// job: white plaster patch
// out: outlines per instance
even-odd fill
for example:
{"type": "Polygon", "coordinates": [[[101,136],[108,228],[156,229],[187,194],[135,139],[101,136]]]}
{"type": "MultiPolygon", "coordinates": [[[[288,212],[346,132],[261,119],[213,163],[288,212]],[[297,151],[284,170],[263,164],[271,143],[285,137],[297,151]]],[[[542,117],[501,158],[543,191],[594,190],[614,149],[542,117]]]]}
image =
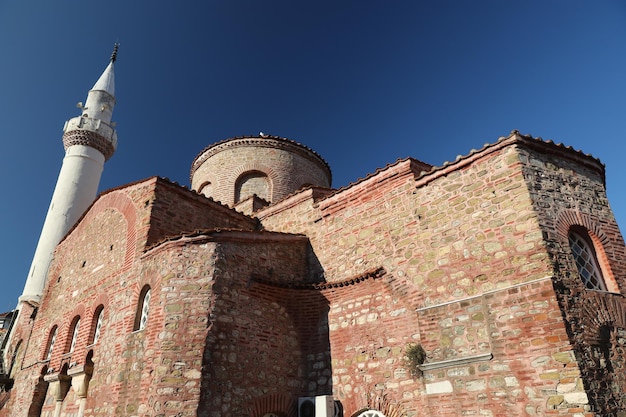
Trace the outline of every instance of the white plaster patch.
{"type": "Polygon", "coordinates": [[[434,394],[449,393],[453,392],[453,388],[450,381],[446,380],[447,381],[443,381],[432,383],[426,383],[426,394],[434,394]]]}
{"type": "Polygon", "coordinates": [[[193,369],[195,370],[189,370],[183,373],[183,376],[188,379],[200,379],[201,375],[201,372],[198,370],[193,369]]]}
{"type": "Polygon", "coordinates": [[[575,392],[573,393],[565,393],[564,396],[565,401],[570,404],[588,404],[588,398],[586,393],[584,392],[575,392]]]}
{"type": "Polygon", "coordinates": [[[559,383],[557,386],[557,393],[561,394],[566,393],[570,393],[576,390],[576,384],[577,383],[573,382],[571,383],[559,383]]]}

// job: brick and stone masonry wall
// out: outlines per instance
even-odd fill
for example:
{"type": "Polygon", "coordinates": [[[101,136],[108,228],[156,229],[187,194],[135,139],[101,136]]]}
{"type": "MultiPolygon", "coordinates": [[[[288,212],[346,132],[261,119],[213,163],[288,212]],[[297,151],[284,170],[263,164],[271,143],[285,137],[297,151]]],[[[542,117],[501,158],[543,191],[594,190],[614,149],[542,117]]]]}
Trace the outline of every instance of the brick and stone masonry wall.
{"type": "Polygon", "coordinates": [[[258,214],[265,229],[306,234],[310,238],[313,249],[323,265],[326,279],[330,282],[355,276],[382,265],[387,271],[407,280],[420,291],[420,304],[427,305],[453,300],[521,282],[551,275],[551,265],[524,180],[519,159],[514,149],[509,147],[487,154],[481,159],[449,171],[446,175],[427,175],[415,180],[417,173],[412,171],[410,160],[390,167],[379,175],[317,202],[308,201],[310,210],[300,210],[299,205],[264,218],[264,210],[258,214]]]}
{"type": "Polygon", "coordinates": [[[476,357],[475,361],[425,369],[423,376],[428,403],[426,407],[432,414],[457,415],[465,409],[489,415],[535,415],[548,414],[552,410],[575,414],[586,410],[587,398],[580,382],[580,372],[569,344],[550,280],[545,279],[511,288],[505,291],[496,291],[477,297],[436,307],[419,309],[422,342],[427,351],[433,352],[432,364],[468,357],[476,357]]]}
{"type": "MultiPolygon", "coordinates": [[[[152,179],[104,194],[57,249],[43,303],[30,333],[31,311],[22,313],[15,343],[21,340],[25,352],[9,403],[0,415],[26,416],[46,370],[51,388],[61,368],[77,375],[92,350],[94,369],[84,415],[263,416],[277,401],[286,406],[298,396],[332,394],[344,404],[344,416],[369,406],[386,413],[458,415],[552,415],[591,416],[588,377],[593,370],[579,368],[583,342],[594,337],[576,327],[576,320],[590,314],[574,308],[577,301],[590,308],[589,297],[573,278],[576,272],[565,249],[567,222],[581,218],[606,249],[606,262],[617,270],[624,261],[622,242],[606,201],[599,171],[577,166],[590,159],[552,144],[532,146],[515,135],[423,176],[424,165],[414,160],[401,161],[333,195],[315,187],[258,212],[265,230],[307,234],[300,236],[254,231],[256,222],[195,194],[152,179]],[[133,331],[139,294],[144,285],[151,285],[153,295],[148,325],[144,331],[133,331]],[[420,377],[411,376],[405,357],[408,346],[420,343],[428,354],[420,377]],[[66,355],[73,317],[82,317],[76,350],[66,355]],[[105,306],[101,339],[91,347],[97,306],[105,306]],[[53,325],[60,329],[51,360],[45,360],[45,342],[53,325]],[[179,231],[220,227],[246,229],[242,231],[209,231],[173,238],[179,231]],[[580,181],[559,191],[550,187],[570,180],[572,170],[580,181]],[[144,253],[145,248],[170,236],[170,240],[144,253]],[[544,163],[548,180],[538,180],[544,163]],[[567,200],[567,211],[557,208],[567,200]]],[[[619,295],[596,295],[606,306],[595,315],[611,318],[621,314],[619,295]]],[[[74,385],[63,403],[63,413],[76,413],[79,393],[74,385]]],[[[54,390],[49,389],[42,407],[44,416],[54,411],[54,390]]],[[[604,321],[592,322],[600,331],[604,321]]]]}
{"type": "MultiPolygon", "coordinates": [[[[122,341],[118,368],[99,375],[99,387],[106,386],[111,376],[115,377],[119,396],[114,414],[122,416],[143,415],[163,415],[196,416],[201,389],[202,361],[212,300],[211,294],[214,278],[216,244],[204,239],[196,245],[190,244],[195,238],[186,238],[170,242],[155,248],[145,255],[139,268],[137,289],[146,283],[150,284],[152,293],[149,320],[144,330],[131,332],[127,321],[134,319],[134,311],[126,319],[127,324],[119,333],[118,340],[122,341]]],[[[93,395],[97,402],[97,390],[94,386],[93,395]]]]}
{"type": "MultiPolygon", "coordinates": [[[[553,268],[523,172],[524,163],[513,139],[509,137],[431,173],[420,176],[411,161],[402,161],[359,183],[317,202],[312,198],[290,207],[288,200],[280,203],[284,210],[271,206],[257,214],[266,229],[307,234],[330,283],[357,275],[382,265],[395,282],[388,294],[388,304],[399,303],[406,309],[382,309],[387,314],[396,310],[397,320],[391,336],[377,335],[377,329],[387,329],[379,315],[369,327],[350,322],[345,328],[333,327],[359,300],[348,297],[332,304],[329,317],[332,362],[357,361],[360,355],[365,367],[381,348],[391,352],[380,364],[379,373],[370,379],[371,393],[366,392],[363,385],[344,384],[334,373],[333,393],[348,405],[347,412],[355,411],[372,401],[368,396],[391,398],[411,413],[425,406],[437,408],[437,413],[455,415],[472,410],[487,415],[536,414],[555,409],[572,415],[589,409],[581,384],[565,385],[577,380],[578,373],[551,281],[553,268]],[[450,365],[439,371],[425,371],[422,379],[407,378],[403,352],[409,343],[422,343],[427,349],[429,363],[490,353],[494,356],[491,360],[467,366],[450,365]],[[379,336],[380,343],[368,346],[358,355],[341,338],[348,332],[354,341],[379,336]],[[533,344],[510,355],[504,347],[532,340],[533,344]],[[465,300],[475,300],[456,310],[444,305],[465,300]],[[567,401],[553,400],[557,390],[568,390],[567,401]],[[537,298],[533,302],[523,295],[533,287],[537,298]],[[478,311],[459,313],[480,300],[478,311]],[[501,305],[502,315],[483,299],[488,295],[493,305],[501,305]],[[537,337],[541,329],[551,329],[544,337],[537,337]],[[512,331],[497,330],[512,325],[512,331]]],[[[373,303],[361,313],[371,315],[378,304],[373,303]]],[[[347,375],[360,374],[357,368],[346,371],[347,375]]]]}
{"type": "MultiPolygon", "coordinates": [[[[9,400],[18,409],[27,411],[33,398],[37,380],[36,374],[40,369],[29,372],[19,372],[24,369],[28,369],[30,364],[24,354],[28,346],[27,341],[32,330],[33,322],[31,318],[35,310],[34,306],[25,303],[22,307],[18,320],[14,325],[11,345],[7,346],[7,357],[15,360],[5,364],[6,371],[11,370],[10,377],[14,378],[14,387],[20,387],[20,389],[12,389],[9,400]]],[[[6,404],[0,411],[0,417],[11,417],[10,413],[6,404]]]]}
{"type": "MultiPolygon", "coordinates": [[[[151,285],[154,305],[166,305],[168,292],[159,299],[162,275],[172,279],[171,275],[160,274],[161,262],[145,266],[140,259],[147,244],[170,236],[181,228],[192,230],[220,227],[254,228],[256,222],[194,193],[173,186],[166,181],[154,178],[106,193],[97,200],[78,225],[59,246],[52,264],[44,298],[32,327],[32,311],[24,309],[14,337],[15,344],[19,343],[25,354],[17,356],[16,365],[21,369],[4,412],[16,417],[26,415],[33,402],[33,392],[42,392],[47,395],[42,409],[43,415],[52,413],[55,406],[54,391],[55,377],[66,366],[70,375],[86,364],[89,351],[93,351],[94,373],[87,398],[86,415],[133,415],[148,404],[156,409],[189,408],[188,401],[198,401],[191,393],[185,397],[185,406],[167,398],[167,393],[177,396],[179,389],[172,386],[184,377],[192,378],[199,369],[186,374],[185,367],[201,362],[201,357],[195,357],[204,345],[204,337],[195,340],[196,346],[172,346],[172,339],[162,343],[163,329],[149,328],[141,332],[133,332],[139,292],[144,285],[151,285]],[[104,324],[99,342],[92,345],[98,309],[104,306],[104,324]],[[78,342],[73,352],[69,353],[72,320],[80,315],[78,342]],[[46,361],[46,343],[55,324],[58,331],[51,359],[46,361]],[[155,358],[169,350],[176,352],[178,359],[160,364],[155,358]],[[42,373],[49,374],[39,390],[36,386],[42,373]],[[176,216],[168,216],[168,210],[174,211],[176,216]],[[151,225],[150,216],[156,219],[151,225]]],[[[64,412],[71,413],[77,410],[77,386],[69,391],[63,406],[64,412]]],[[[202,281],[195,276],[196,282],[175,292],[168,287],[164,290],[191,300],[190,295],[207,296],[191,290],[202,281]]],[[[199,300],[190,304],[194,308],[204,308],[198,325],[206,332],[206,306],[199,300]]],[[[151,322],[162,323],[166,310],[155,307],[150,316],[151,322]]],[[[192,380],[186,381],[189,392],[200,392],[198,375],[195,388],[192,380]]],[[[210,264],[198,274],[211,273],[210,263],[211,255],[198,260],[210,264]]],[[[192,311],[185,311],[184,319],[199,316],[192,311]]],[[[163,265],[177,264],[174,258],[163,265]]]]}
{"type": "Polygon", "coordinates": [[[194,236],[167,242],[151,250],[143,259],[139,276],[153,277],[154,301],[159,311],[153,322],[151,309],[150,324],[145,331],[126,334],[121,368],[111,374],[117,375],[120,395],[115,415],[131,415],[148,411],[170,413],[181,416],[216,416],[248,414],[251,408],[259,409],[257,402],[272,395],[292,397],[327,392],[330,381],[328,370],[327,301],[316,292],[290,289],[290,285],[306,282],[308,266],[308,243],[305,237],[259,232],[226,231],[194,236]]]}
{"type": "MultiPolygon", "coordinates": [[[[21,372],[19,377],[29,380],[31,384],[16,383],[11,393],[11,399],[5,408],[12,417],[26,415],[34,401],[35,384],[42,373],[58,374],[64,365],[68,366],[73,363],[84,364],[88,350],[87,346],[93,338],[93,315],[99,305],[105,305],[105,319],[110,320],[113,315],[107,298],[100,296],[118,283],[112,276],[122,277],[135,256],[135,241],[129,248],[128,235],[135,235],[135,224],[128,228],[128,218],[136,219],[133,203],[126,197],[111,193],[98,203],[103,206],[101,211],[97,208],[87,215],[82,223],[64,240],[53,261],[44,294],[51,294],[42,300],[31,333],[20,335],[16,334],[15,343],[21,341],[25,348],[24,357],[19,359],[21,372]],[[71,336],[71,323],[76,315],[81,317],[77,346],[72,353],[68,353],[71,336]],[[57,325],[57,334],[51,359],[46,358],[51,329],[57,325]],[[83,232],[89,233],[89,237],[82,236],[83,232]]],[[[48,393],[43,408],[44,415],[54,411],[54,381],[48,381],[52,387],[38,391],[48,393]]],[[[97,353],[114,362],[115,354],[104,349],[97,353]]],[[[17,322],[16,329],[25,330],[31,328],[17,322]]],[[[116,396],[109,390],[102,393],[113,400],[116,396]]],[[[76,407],[75,403],[67,402],[68,411],[76,407]]],[[[21,315],[25,319],[31,317],[21,315]]]]}
{"type": "MultiPolygon", "coordinates": [[[[306,284],[308,271],[308,240],[303,237],[261,233],[261,240],[253,241],[248,237],[234,241],[224,240],[218,248],[213,296],[214,300],[204,362],[206,372],[203,377],[202,405],[197,415],[206,416],[245,415],[267,396],[283,396],[294,398],[328,392],[330,386],[328,328],[328,301],[318,292],[292,286],[306,284]]],[[[266,409],[265,413],[277,410],[266,409]]]]}
{"type": "Polygon", "coordinates": [[[257,222],[249,217],[235,212],[220,204],[209,200],[203,196],[187,190],[161,179],[156,179],[155,190],[152,199],[146,201],[150,210],[149,214],[150,226],[147,245],[151,245],[167,237],[195,231],[199,229],[210,229],[219,228],[253,230],[257,228],[257,222]]]}
{"type": "Polygon", "coordinates": [[[600,162],[572,153],[570,158],[560,158],[556,155],[542,155],[532,145],[520,150],[520,157],[524,164],[524,173],[555,267],[555,285],[569,334],[582,369],[582,379],[577,382],[586,388],[592,404],[601,415],[617,415],[617,410],[626,410],[626,404],[621,394],[626,390],[626,378],[621,377],[626,366],[623,336],[626,332],[626,300],[623,295],[626,284],[624,273],[626,269],[626,252],[623,239],[608,202],[605,188],[604,169],[600,162]],[[608,289],[613,294],[587,290],[577,272],[568,242],[568,232],[572,226],[582,227],[588,231],[593,241],[608,289]]]}
{"type": "MultiPolygon", "coordinates": [[[[138,208],[151,193],[151,187],[141,183],[123,191],[113,191],[102,196],[57,249],[32,334],[27,337],[28,347],[24,360],[28,370],[23,374],[35,381],[38,374],[47,368],[52,379],[47,378],[50,384],[42,411],[43,415],[52,415],[55,405],[55,378],[65,365],[70,373],[84,365],[89,351],[93,350],[95,363],[108,363],[107,367],[101,367],[95,375],[91,387],[99,398],[108,398],[111,403],[94,405],[93,397],[89,397],[87,409],[95,415],[109,415],[115,411],[110,406],[119,398],[118,374],[114,364],[120,363],[121,353],[119,344],[132,329],[138,293],[134,262],[140,250],[137,240],[145,242],[146,224],[146,215],[138,208]],[[90,347],[95,329],[95,315],[100,305],[104,307],[104,325],[99,343],[90,347]],[[69,353],[72,320],[77,316],[81,316],[77,343],[73,352],[69,353]],[[46,360],[47,346],[51,329],[56,325],[58,329],[51,360],[46,360]],[[98,384],[100,379],[105,377],[106,383],[98,384]],[[120,340],[115,334],[123,335],[120,340]]],[[[78,406],[76,386],[68,393],[62,409],[67,413],[75,412],[78,406]]],[[[16,395],[24,395],[30,407],[32,392],[31,388],[16,384],[14,391],[16,395]]],[[[12,400],[8,405],[12,416],[22,416],[29,409],[17,406],[12,400]]]]}

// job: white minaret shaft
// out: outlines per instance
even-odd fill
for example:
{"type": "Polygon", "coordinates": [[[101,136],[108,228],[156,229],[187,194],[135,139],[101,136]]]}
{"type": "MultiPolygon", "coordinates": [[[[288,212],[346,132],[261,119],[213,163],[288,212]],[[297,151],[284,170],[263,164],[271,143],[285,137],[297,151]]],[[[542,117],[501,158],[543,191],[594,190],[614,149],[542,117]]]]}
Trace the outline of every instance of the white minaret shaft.
{"type": "Polygon", "coordinates": [[[96,196],[105,161],[113,155],[117,144],[117,137],[111,121],[112,113],[115,104],[114,89],[114,64],[117,53],[116,45],[109,64],[88,94],[85,105],[79,104],[83,114],[67,121],[64,127],[63,143],[66,152],[49,208],[20,301],[39,301],[45,285],[49,266],[56,246],[94,201],[96,196]]]}

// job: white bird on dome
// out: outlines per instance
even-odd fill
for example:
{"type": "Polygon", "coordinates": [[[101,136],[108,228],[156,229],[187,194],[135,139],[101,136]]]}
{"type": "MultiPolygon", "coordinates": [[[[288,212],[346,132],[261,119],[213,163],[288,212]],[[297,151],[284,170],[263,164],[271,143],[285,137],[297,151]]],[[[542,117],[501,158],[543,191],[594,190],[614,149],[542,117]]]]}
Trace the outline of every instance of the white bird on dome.
{"type": "Polygon", "coordinates": [[[270,135],[265,134],[262,132],[260,132],[259,135],[264,138],[268,137],[270,135]]]}

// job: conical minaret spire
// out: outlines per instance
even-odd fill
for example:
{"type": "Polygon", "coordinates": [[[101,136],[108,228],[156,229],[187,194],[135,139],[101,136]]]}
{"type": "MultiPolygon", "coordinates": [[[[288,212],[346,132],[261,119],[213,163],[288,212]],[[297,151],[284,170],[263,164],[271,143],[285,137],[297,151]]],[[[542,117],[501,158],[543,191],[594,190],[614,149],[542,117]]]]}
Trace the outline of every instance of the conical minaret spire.
{"type": "Polygon", "coordinates": [[[66,152],[54,192],[20,301],[39,301],[42,294],[53,253],[57,245],[95,199],[105,161],[113,155],[117,146],[117,136],[111,119],[115,101],[114,63],[117,57],[118,44],[116,44],[107,67],[88,93],[85,105],[78,104],[82,114],[69,120],[64,125],[63,143],[66,152]]]}

